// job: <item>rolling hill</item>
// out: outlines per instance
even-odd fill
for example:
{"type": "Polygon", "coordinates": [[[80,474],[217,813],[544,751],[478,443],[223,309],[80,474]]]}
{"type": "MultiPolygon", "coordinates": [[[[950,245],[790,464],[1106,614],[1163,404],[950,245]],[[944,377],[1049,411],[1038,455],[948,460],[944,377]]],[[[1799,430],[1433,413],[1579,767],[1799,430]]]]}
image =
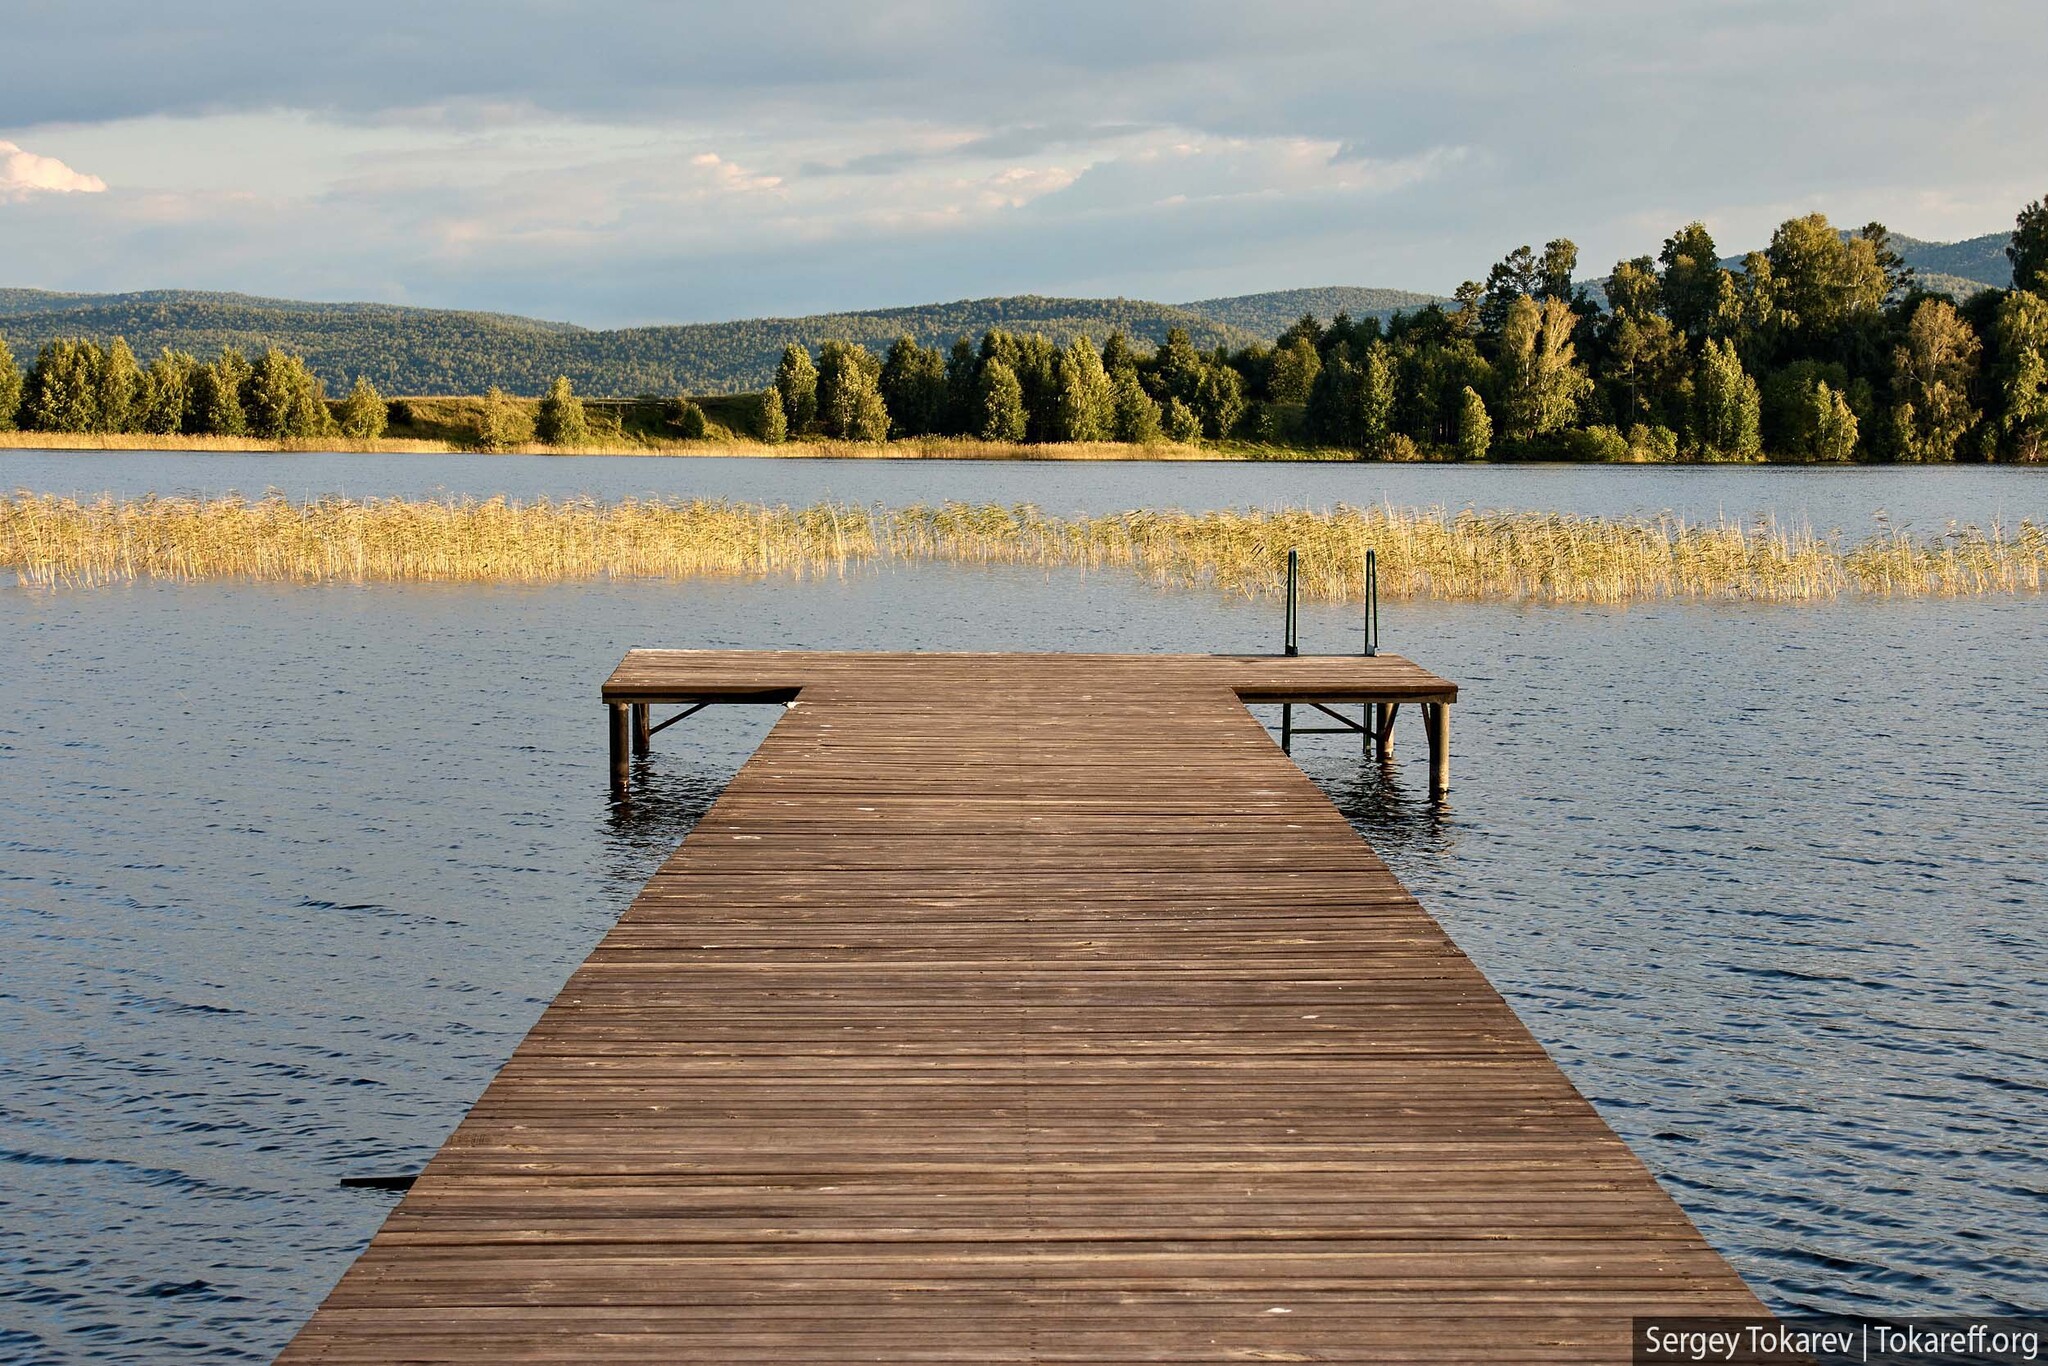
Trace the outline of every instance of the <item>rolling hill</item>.
{"type": "Polygon", "coordinates": [[[765,387],[786,344],[835,338],[862,343],[879,352],[906,332],[927,345],[949,346],[961,335],[977,338],[991,327],[1103,339],[1116,329],[1152,345],[1178,325],[1201,347],[1246,345],[1262,337],[1191,311],[1144,301],[1018,296],[806,317],[602,330],[499,314],[360,303],[328,304],[184,291],[83,295],[0,289],[0,334],[25,362],[41,344],[57,336],[124,337],[144,361],[166,346],[208,356],[227,344],[253,350],[269,343],[302,353],[334,393],[366,374],[385,394],[479,393],[495,384],[515,393],[535,394],[562,373],[590,396],[736,392],[765,387]]]}
{"type": "MultiPolygon", "coordinates": [[[[1891,236],[1892,245],[1906,264],[1914,268],[1918,284],[1927,289],[1961,299],[1987,289],[2006,289],[2011,285],[2011,263],[2005,252],[2011,238],[2010,232],[1999,232],[1951,243],[1931,242],[1896,233],[1891,236]]],[[[1744,258],[1737,255],[1721,261],[1725,268],[1741,270],[1744,258]]],[[[1843,237],[1853,236],[1853,230],[1843,229],[1843,237]]]]}
{"type": "MultiPolygon", "coordinates": [[[[1983,288],[2005,289],[2012,285],[2011,263],[2005,252],[2011,241],[2011,232],[1998,232],[1953,243],[1929,242],[1898,235],[1893,240],[1901,255],[1924,280],[1961,280],[1983,288]]],[[[1930,284],[1931,288],[1944,287],[1930,284]]]]}
{"type": "Polygon", "coordinates": [[[1448,302],[1441,296],[1404,290],[1347,286],[1334,286],[1288,290],[1205,300],[1179,305],[1183,309],[1220,324],[1245,330],[1270,341],[1306,313],[1326,322],[1340,313],[1348,313],[1355,321],[1370,316],[1385,318],[1397,312],[1417,310],[1433,302],[1448,302]]]}
{"type": "MultiPolygon", "coordinates": [[[[1358,319],[1422,307],[1440,296],[1398,289],[1329,286],[1166,304],[1137,300],[1012,296],[813,316],[602,330],[506,314],[367,303],[319,303],[210,292],[170,290],[101,295],[0,288],[0,334],[24,365],[42,344],[59,336],[124,337],[144,361],[167,346],[207,356],[230,344],[250,351],[271,343],[302,354],[336,394],[363,374],[387,394],[475,394],[495,385],[520,394],[537,394],[558,374],[567,374],[585,395],[727,394],[765,387],[786,344],[840,338],[880,351],[901,334],[941,348],[994,327],[1066,337],[1082,333],[1099,342],[1118,329],[1146,344],[1156,344],[1172,326],[1184,327],[1201,349],[1269,341],[1306,312],[1326,320],[1343,311],[1358,319]]],[[[1897,236],[1893,240],[1927,286],[1961,296],[2010,283],[2004,232],[1950,244],[1897,236]]]]}

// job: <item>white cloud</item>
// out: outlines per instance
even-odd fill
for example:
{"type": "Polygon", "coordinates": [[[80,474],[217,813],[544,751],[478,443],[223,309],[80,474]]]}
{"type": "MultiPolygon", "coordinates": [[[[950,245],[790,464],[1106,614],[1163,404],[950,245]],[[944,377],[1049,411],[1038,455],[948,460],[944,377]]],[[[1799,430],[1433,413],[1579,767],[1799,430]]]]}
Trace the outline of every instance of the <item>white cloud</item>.
{"type": "Polygon", "coordinates": [[[782,182],[779,176],[752,174],[736,163],[726,159],[714,152],[705,152],[692,157],[689,164],[710,179],[711,184],[719,191],[742,192],[779,188],[782,182]]]}
{"type": "Polygon", "coordinates": [[[99,177],[77,172],[60,160],[30,152],[9,141],[0,140],[0,202],[18,201],[39,193],[100,193],[107,189],[106,183],[99,177]]]}

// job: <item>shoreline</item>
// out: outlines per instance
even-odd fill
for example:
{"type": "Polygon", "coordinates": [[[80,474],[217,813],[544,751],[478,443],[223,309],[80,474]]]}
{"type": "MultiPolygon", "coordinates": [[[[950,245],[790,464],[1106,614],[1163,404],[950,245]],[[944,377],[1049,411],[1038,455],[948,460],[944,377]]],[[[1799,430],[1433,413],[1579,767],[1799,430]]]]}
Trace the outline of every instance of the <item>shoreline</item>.
{"type": "Polygon", "coordinates": [[[610,457],[905,461],[938,460],[991,463],[1340,464],[1474,468],[1642,468],[1834,470],[1992,468],[2048,470],[2048,462],[1947,462],[1918,464],[1767,459],[1756,461],[1641,460],[1620,461],[1516,460],[1457,461],[1364,459],[1349,449],[1250,446],[1241,443],[1132,445],[1110,442],[1029,444],[917,438],[878,444],[806,439],[776,445],[740,440],[629,442],[563,447],[527,443],[498,450],[482,450],[450,441],[410,438],[279,440],[244,437],[115,435],[0,431],[0,453],[338,454],[610,457]]]}
{"type": "Polygon", "coordinates": [[[1143,446],[1109,442],[1037,444],[915,438],[879,444],[807,439],[774,445],[738,440],[591,443],[567,448],[527,442],[492,451],[445,440],[405,438],[348,439],[334,438],[276,440],[248,437],[113,435],[0,431],[0,451],[65,453],[314,454],[392,454],[578,457],[720,458],[874,460],[970,460],[994,463],[1111,461],[1126,463],[1276,463],[1291,459],[1319,463],[1350,463],[1356,454],[1346,451],[1310,451],[1282,456],[1228,448],[1165,443],[1143,446]]]}

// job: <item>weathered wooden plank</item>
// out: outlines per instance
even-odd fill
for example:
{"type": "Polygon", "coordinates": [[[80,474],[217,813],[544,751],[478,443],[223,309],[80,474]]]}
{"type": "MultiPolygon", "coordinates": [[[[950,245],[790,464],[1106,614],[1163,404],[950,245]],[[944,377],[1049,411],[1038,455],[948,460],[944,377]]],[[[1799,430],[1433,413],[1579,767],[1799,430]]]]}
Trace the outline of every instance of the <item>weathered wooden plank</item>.
{"type": "Polygon", "coordinates": [[[604,689],[620,710],[685,699],[793,702],[753,758],[570,981],[281,1361],[1066,1362],[1626,1360],[1633,1313],[1759,1313],[1760,1305],[1559,1071],[1482,976],[1245,711],[1243,700],[1417,703],[1440,725],[1456,687],[1403,659],[631,653],[604,689]]]}

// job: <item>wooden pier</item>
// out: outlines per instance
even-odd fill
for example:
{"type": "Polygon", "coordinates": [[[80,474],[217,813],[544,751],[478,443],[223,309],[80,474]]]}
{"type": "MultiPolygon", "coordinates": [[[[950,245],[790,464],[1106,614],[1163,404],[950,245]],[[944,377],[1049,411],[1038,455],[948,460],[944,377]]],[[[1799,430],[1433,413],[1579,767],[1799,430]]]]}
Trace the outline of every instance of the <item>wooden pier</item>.
{"type": "Polygon", "coordinates": [[[924,1362],[1627,1361],[1632,1314],[1761,1313],[1760,1304],[1544,1053],[1499,996],[1243,706],[1243,700],[1435,706],[1439,756],[1455,686],[1398,657],[969,656],[632,652],[603,691],[623,744],[655,728],[640,705],[748,701],[793,703],[732,783],[568,984],[280,1360],[287,1362],[924,1362]]]}

